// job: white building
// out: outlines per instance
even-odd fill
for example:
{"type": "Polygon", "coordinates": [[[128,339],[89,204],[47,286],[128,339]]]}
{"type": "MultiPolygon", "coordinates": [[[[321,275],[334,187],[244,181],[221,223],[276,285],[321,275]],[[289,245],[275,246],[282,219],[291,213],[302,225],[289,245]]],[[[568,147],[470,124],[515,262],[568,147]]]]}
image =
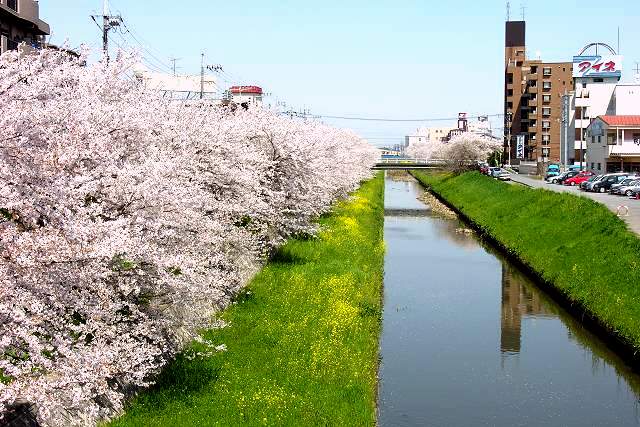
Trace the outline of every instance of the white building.
{"type": "Polygon", "coordinates": [[[232,86],[229,90],[230,95],[233,102],[237,104],[262,105],[263,101],[263,88],[256,86],[232,86]]]}
{"type": "Polygon", "coordinates": [[[220,99],[220,94],[216,79],[211,76],[204,76],[204,86],[201,76],[180,76],[169,74],[154,72],[148,70],[141,67],[135,73],[137,78],[140,79],[147,88],[161,92],[166,97],[174,99],[198,99],[201,97],[207,99],[220,99]]]}
{"type": "Polygon", "coordinates": [[[637,83],[633,84],[619,84],[616,86],[611,104],[614,106],[616,115],[636,115],[640,114],[640,84],[637,77],[636,78],[637,83]]]}
{"type": "Polygon", "coordinates": [[[622,59],[610,46],[600,43],[592,43],[584,48],[573,60],[574,95],[572,102],[569,120],[570,124],[569,135],[569,147],[571,147],[571,139],[575,140],[574,146],[575,152],[575,162],[579,163],[585,156],[586,146],[586,130],[593,119],[601,115],[611,115],[620,114],[615,111],[615,106],[611,104],[614,93],[622,75],[622,59]],[[595,54],[586,54],[588,50],[595,51],[595,54]],[[600,54],[604,48],[606,54],[600,54]]]}
{"type": "Polygon", "coordinates": [[[604,115],[596,118],[587,129],[588,141],[587,147],[589,168],[597,173],[624,171],[631,172],[640,172],[640,115],[604,115]]]}
{"type": "Polygon", "coordinates": [[[441,140],[447,137],[448,133],[454,128],[450,127],[423,127],[416,129],[416,132],[412,134],[405,137],[405,147],[421,142],[441,140]]]}

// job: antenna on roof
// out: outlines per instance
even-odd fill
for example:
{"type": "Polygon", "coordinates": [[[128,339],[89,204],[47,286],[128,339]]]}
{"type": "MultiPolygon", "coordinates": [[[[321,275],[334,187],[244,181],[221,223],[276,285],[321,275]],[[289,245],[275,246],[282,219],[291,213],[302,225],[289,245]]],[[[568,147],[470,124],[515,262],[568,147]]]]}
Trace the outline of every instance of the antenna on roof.
{"type": "Polygon", "coordinates": [[[510,14],[511,6],[509,1],[507,1],[506,4],[506,19],[508,23],[510,20],[510,14]]]}
{"type": "Polygon", "coordinates": [[[521,5],[521,9],[522,21],[525,21],[526,8],[526,4],[524,1],[521,5]]]}
{"type": "Polygon", "coordinates": [[[617,32],[617,54],[620,55],[620,28],[618,25],[617,32]]]}

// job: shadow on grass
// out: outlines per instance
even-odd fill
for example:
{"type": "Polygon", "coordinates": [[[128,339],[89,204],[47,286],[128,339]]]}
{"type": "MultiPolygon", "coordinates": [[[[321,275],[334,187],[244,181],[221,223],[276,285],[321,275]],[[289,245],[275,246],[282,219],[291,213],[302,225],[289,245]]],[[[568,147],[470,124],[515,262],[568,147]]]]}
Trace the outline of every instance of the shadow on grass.
{"type": "MultiPolygon", "coordinates": [[[[196,358],[192,360],[188,360],[184,355],[179,355],[172,363],[163,370],[152,390],[162,391],[165,395],[171,395],[176,400],[188,400],[190,396],[199,392],[204,388],[218,381],[220,376],[221,368],[218,361],[214,361],[210,358],[196,358]]],[[[166,400],[158,399],[154,399],[146,402],[160,406],[159,402],[166,402],[166,400]]],[[[152,394],[147,394],[146,397],[154,396],[152,394]]]]}
{"type": "Polygon", "coordinates": [[[291,250],[291,248],[284,246],[285,247],[278,248],[272,255],[270,259],[270,264],[295,265],[301,265],[307,263],[307,259],[298,255],[291,250]]]}

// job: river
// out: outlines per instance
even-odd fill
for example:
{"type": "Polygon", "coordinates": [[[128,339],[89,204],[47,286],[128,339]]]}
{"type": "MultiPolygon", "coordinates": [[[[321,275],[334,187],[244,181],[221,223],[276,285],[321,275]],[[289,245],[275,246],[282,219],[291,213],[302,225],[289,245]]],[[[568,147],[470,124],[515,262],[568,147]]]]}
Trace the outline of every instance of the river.
{"type": "Polygon", "coordinates": [[[640,425],[640,377],[601,341],[545,294],[530,279],[496,251],[479,240],[474,233],[463,232],[464,225],[455,219],[445,219],[430,213],[427,206],[416,199],[424,190],[414,181],[392,179],[387,175],[385,195],[385,240],[386,244],[384,306],[379,395],[379,425],[384,426],[613,426],[640,425]]]}

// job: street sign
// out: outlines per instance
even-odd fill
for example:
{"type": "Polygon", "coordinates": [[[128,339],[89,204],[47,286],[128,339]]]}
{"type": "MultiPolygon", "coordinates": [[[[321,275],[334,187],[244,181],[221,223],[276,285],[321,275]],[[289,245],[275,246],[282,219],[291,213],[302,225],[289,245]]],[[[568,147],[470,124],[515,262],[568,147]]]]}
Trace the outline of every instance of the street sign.
{"type": "Polygon", "coordinates": [[[525,135],[521,134],[517,135],[516,156],[519,159],[524,159],[525,157],[525,135]]]}

